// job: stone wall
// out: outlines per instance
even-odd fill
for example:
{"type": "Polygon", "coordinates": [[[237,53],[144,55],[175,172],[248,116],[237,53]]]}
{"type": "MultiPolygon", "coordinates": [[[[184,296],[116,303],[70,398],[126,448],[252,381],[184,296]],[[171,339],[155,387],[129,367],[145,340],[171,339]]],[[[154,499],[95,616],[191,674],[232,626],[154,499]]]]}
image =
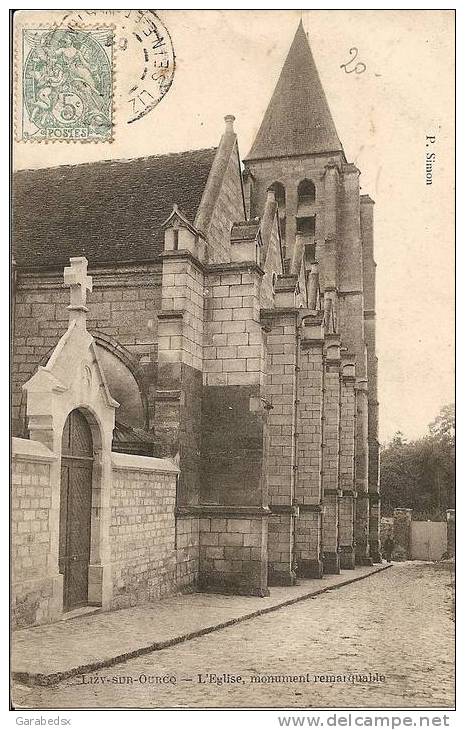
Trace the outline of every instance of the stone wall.
{"type": "Polygon", "coordinates": [[[381,546],[384,546],[384,543],[388,536],[393,537],[393,527],[394,521],[393,517],[381,517],[380,522],[380,538],[381,546]]]}
{"type": "Polygon", "coordinates": [[[195,589],[198,583],[199,571],[199,518],[190,516],[182,517],[178,515],[176,519],[176,581],[177,589],[182,591],[195,589]]]}
{"type": "MultiPolygon", "coordinates": [[[[177,468],[162,459],[112,453],[113,475],[110,495],[109,534],[109,549],[112,590],[108,608],[115,609],[157,599],[197,585],[199,562],[198,518],[179,518],[176,525],[175,509],[177,468]]],[[[52,468],[57,457],[40,442],[13,438],[12,480],[12,623],[14,628],[52,622],[60,618],[62,609],[62,576],[53,572],[50,556],[53,544],[58,538],[52,516],[52,468]]]]}
{"type": "MultiPolygon", "coordinates": [[[[114,270],[101,268],[92,270],[93,290],[88,297],[89,312],[86,325],[93,335],[103,334],[108,348],[115,350],[115,345],[121,345],[132,355],[138,367],[138,383],[144,395],[150,403],[155,394],[157,367],[157,314],[161,308],[161,265],[119,267],[117,274],[114,270]]],[[[20,388],[34,373],[39,365],[44,365],[68,325],[69,291],[62,286],[62,272],[29,273],[19,270],[17,275],[13,337],[12,370],[13,431],[16,435],[25,436],[25,396],[20,388]]]]}
{"type": "MultiPolygon", "coordinates": [[[[202,368],[202,345],[203,311],[204,306],[203,295],[204,286],[203,273],[197,264],[190,260],[185,251],[174,251],[164,253],[162,281],[162,293],[161,304],[162,310],[168,314],[174,312],[183,313],[179,323],[179,332],[175,333],[169,326],[162,325],[163,319],[159,325],[159,352],[169,351],[172,357],[179,354],[179,361],[198,369],[202,368]]],[[[171,318],[167,317],[169,323],[171,318]]]]}
{"type": "Polygon", "coordinates": [[[343,358],[343,363],[341,381],[340,435],[339,485],[342,493],[339,502],[339,528],[340,564],[342,569],[354,569],[355,563],[354,526],[355,513],[354,464],[355,429],[355,393],[354,389],[355,381],[354,373],[355,367],[352,359],[348,353],[343,358]]]}
{"type": "Polygon", "coordinates": [[[304,577],[320,577],[323,569],[322,559],[322,471],[323,407],[323,357],[322,320],[320,316],[306,320],[301,341],[298,398],[298,467],[296,491],[296,497],[300,507],[300,514],[297,523],[296,557],[297,561],[297,575],[304,577]]]}
{"type": "Polygon", "coordinates": [[[154,429],[161,449],[160,454],[177,459],[181,470],[178,494],[178,505],[198,504],[200,484],[201,413],[203,328],[204,300],[204,279],[203,268],[187,249],[179,250],[165,250],[163,257],[162,292],[162,309],[158,316],[159,351],[157,388],[154,411],[154,429]]]}
{"type": "Polygon", "coordinates": [[[200,587],[205,590],[212,589],[216,592],[234,593],[259,596],[268,595],[266,558],[267,554],[267,528],[266,521],[262,516],[238,512],[233,517],[204,517],[200,519],[200,587]]]}
{"type": "Polygon", "coordinates": [[[266,416],[261,398],[265,371],[265,346],[260,320],[259,292],[263,271],[251,262],[237,262],[210,267],[206,279],[207,293],[204,334],[204,383],[202,403],[202,453],[200,545],[200,582],[204,589],[260,595],[266,593],[266,517],[264,507],[267,503],[264,463],[266,459],[266,416]],[[207,516],[214,506],[222,506],[213,519],[207,516]],[[227,525],[225,534],[217,526],[221,524],[227,525]]]}
{"type": "Polygon", "coordinates": [[[11,517],[12,604],[12,624],[14,629],[48,622],[57,619],[58,611],[56,592],[61,589],[57,584],[57,577],[51,575],[48,564],[51,541],[51,527],[50,512],[52,504],[51,465],[57,460],[53,453],[40,443],[14,437],[12,444],[11,517]]]}
{"type": "Polygon", "coordinates": [[[289,585],[295,583],[294,560],[294,524],[293,509],[295,493],[296,461],[295,433],[296,429],[296,386],[297,347],[296,316],[294,310],[288,313],[270,310],[264,320],[267,331],[267,375],[265,391],[266,397],[272,408],[269,413],[268,420],[269,443],[268,447],[267,474],[270,508],[273,513],[269,520],[268,555],[269,584],[289,585]]]}
{"type": "Polygon", "coordinates": [[[206,388],[204,392],[202,418],[203,427],[202,452],[201,502],[205,504],[243,505],[261,505],[262,489],[261,479],[263,460],[263,443],[264,433],[262,419],[254,412],[250,410],[250,401],[258,398],[257,386],[240,385],[217,388],[206,388]]]}
{"type": "Polygon", "coordinates": [[[259,405],[265,367],[265,351],[260,322],[259,289],[262,272],[256,267],[239,263],[209,274],[207,278],[208,298],[206,305],[204,337],[204,384],[202,410],[202,472],[201,503],[239,505],[262,505],[262,473],[264,438],[263,419],[259,405]]]}
{"type": "Polygon", "coordinates": [[[340,345],[336,335],[327,335],[323,388],[323,471],[322,478],[323,500],[323,559],[325,573],[338,573],[340,569],[339,542],[339,522],[338,499],[339,491],[340,425],[340,369],[339,346],[334,348],[334,344],[340,345]]]}
{"type": "MultiPolygon", "coordinates": [[[[113,477],[111,490],[110,555],[113,589],[111,608],[121,608],[156,599],[176,592],[178,573],[184,572],[177,565],[177,555],[175,547],[175,511],[177,470],[172,466],[168,471],[165,467],[166,461],[152,458],[113,453],[113,477]]],[[[179,559],[191,562],[191,554],[179,552],[179,559]]]]}
{"type": "Polygon", "coordinates": [[[240,385],[249,385],[259,383],[263,380],[263,338],[260,327],[260,305],[259,301],[260,277],[256,271],[248,270],[247,264],[242,266],[238,264],[209,274],[206,279],[208,294],[205,304],[206,311],[204,337],[204,384],[209,386],[240,385]]]}

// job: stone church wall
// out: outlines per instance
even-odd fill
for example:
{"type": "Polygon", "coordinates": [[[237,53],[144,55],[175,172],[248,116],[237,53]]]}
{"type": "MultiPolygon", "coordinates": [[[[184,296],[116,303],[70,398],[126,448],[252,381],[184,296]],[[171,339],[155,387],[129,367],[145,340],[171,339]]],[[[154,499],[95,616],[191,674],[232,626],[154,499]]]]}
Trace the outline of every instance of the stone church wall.
{"type": "MultiPolygon", "coordinates": [[[[117,273],[108,269],[93,270],[93,290],[89,295],[88,329],[95,335],[101,333],[127,350],[139,364],[140,375],[146,390],[149,404],[156,388],[157,333],[157,314],[161,308],[161,267],[157,265],[132,267],[120,267],[117,273]]],[[[68,313],[69,293],[62,285],[62,273],[43,272],[31,274],[18,271],[15,296],[12,366],[13,434],[25,437],[25,396],[20,388],[33,374],[39,365],[44,365],[49,355],[68,326],[68,313]]]]}
{"type": "Polygon", "coordinates": [[[200,462],[202,371],[203,297],[204,283],[202,270],[182,251],[164,251],[162,290],[162,305],[158,317],[158,364],[157,387],[152,416],[153,425],[160,455],[177,458],[181,472],[178,494],[178,505],[198,503],[200,462]]]}
{"type": "Polygon", "coordinates": [[[214,592],[265,595],[266,577],[267,531],[266,521],[260,515],[244,514],[244,509],[236,513],[230,512],[231,516],[204,518],[200,519],[200,584],[203,589],[210,590],[213,586],[214,592]]]}

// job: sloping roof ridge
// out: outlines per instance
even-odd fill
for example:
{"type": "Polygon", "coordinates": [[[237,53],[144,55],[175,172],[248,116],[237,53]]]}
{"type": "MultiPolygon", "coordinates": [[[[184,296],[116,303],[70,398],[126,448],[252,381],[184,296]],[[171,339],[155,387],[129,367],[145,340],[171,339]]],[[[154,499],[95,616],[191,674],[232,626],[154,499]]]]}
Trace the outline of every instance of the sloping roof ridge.
{"type": "Polygon", "coordinates": [[[81,167],[99,164],[126,163],[163,158],[174,157],[187,154],[212,152],[218,150],[218,144],[210,147],[169,152],[150,155],[146,155],[130,158],[110,158],[106,159],[89,161],[80,163],[68,163],[54,166],[31,168],[21,168],[14,170],[14,174],[18,173],[27,172],[32,173],[41,171],[58,170],[81,167]]]}

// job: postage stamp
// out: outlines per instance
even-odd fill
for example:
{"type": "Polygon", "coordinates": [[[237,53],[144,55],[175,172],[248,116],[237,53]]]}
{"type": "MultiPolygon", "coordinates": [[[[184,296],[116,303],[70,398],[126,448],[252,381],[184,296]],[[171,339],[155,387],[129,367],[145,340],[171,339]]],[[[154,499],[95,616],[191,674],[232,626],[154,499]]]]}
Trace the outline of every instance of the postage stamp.
{"type": "Polygon", "coordinates": [[[114,42],[112,27],[89,28],[62,27],[22,28],[21,124],[21,139],[25,141],[35,140],[90,141],[110,141],[113,133],[113,105],[114,85],[113,64],[114,42]]]}

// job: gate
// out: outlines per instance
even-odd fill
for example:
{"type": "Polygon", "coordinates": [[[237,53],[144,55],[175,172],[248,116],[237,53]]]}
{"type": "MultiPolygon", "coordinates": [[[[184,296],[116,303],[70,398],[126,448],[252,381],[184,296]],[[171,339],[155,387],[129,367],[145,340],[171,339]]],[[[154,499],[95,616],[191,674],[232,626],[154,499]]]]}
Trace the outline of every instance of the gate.
{"type": "Polygon", "coordinates": [[[411,559],[432,561],[439,560],[447,550],[447,526],[446,522],[434,522],[428,521],[424,522],[418,521],[412,521],[411,526],[411,559]]]}
{"type": "Polygon", "coordinates": [[[62,446],[60,508],[59,561],[59,569],[64,577],[63,607],[66,612],[88,604],[88,570],[90,555],[93,450],[91,429],[84,415],[78,410],[74,410],[68,415],[63,432],[62,446]]]}

